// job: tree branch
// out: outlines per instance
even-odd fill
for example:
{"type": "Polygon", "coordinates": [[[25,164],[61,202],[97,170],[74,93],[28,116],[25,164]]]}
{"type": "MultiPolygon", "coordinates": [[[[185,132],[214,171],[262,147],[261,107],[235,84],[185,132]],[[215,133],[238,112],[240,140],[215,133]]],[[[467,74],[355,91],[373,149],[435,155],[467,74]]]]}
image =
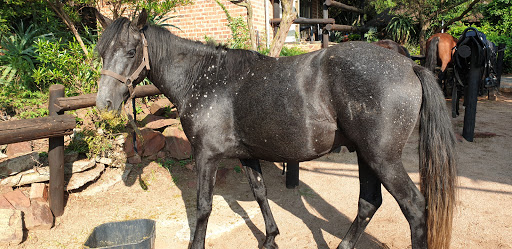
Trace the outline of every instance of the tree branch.
{"type": "Polygon", "coordinates": [[[65,12],[63,9],[62,4],[59,0],[53,2],[49,0],[46,0],[47,2],[54,11],[63,21],[66,25],[72,32],[80,45],[85,55],[88,55],[88,51],[73,23],[69,17],[65,12]]]}
{"type": "Polygon", "coordinates": [[[286,39],[289,30],[297,14],[293,9],[292,0],[281,0],[281,2],[283,9],[282,17],[277,33],[274,38],[270,47],[269,55],[275,57],[279,57],[279,55],[286,39]]]}
{"type": "Polygon", "coordinates": [[[249,0],[231,0],[229,1],[236,5],[244,7],[247,9],[247,22],[249,33],[251,44],[251,49],[255,51],[257,51],[256,35],[255,32],[253,22],[254,17],[253,16],[253,11],[251,3],[249,0]]]}
{"type": "Polygon", "coordinates": [[[463,19],[465,15],[471,11],[477,3],[478,3],[482,0],[473,0],[466,10],[457,17],[454,18],[448,21],[443,25],[435,30],[435,33],[437,33],[441,30],[447,27],[455,22],[463,19]]]}

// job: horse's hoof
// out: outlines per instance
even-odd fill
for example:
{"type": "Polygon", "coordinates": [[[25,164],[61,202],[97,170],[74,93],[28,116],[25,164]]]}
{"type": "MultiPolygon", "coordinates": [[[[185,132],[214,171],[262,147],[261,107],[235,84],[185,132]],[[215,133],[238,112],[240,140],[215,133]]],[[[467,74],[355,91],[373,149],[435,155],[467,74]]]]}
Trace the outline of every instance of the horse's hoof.
{"type": "Polygon", "coordinates": [[[279,248],[277,244],[275,242],[275,238],[267,238],[264,243],[263,246],[263,248],[268,249],[277,249],[279,248]]]}

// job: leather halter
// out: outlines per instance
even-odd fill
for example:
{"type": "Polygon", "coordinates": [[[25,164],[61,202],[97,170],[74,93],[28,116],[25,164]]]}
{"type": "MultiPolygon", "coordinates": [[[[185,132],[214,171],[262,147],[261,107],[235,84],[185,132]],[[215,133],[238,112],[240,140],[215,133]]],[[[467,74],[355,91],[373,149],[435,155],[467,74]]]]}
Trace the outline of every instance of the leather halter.
{"type": "Polygon", "coordinates": [[[140,33],[142,38],[143,48],[143,57],[141,63],[135,71],[128,77],[126,77],[115,72],[108,70],[102,69],[101,72],[102,75],[106,75],[114,78],[120,81],[126,85],[129,91],[130,97],[128,98],[134,98],[135,93],[134,92],[133,81],[137,79],[144,68],[148,70],[150,70],[148,51],[148,45],[147,41],[143,32],[141,31],[140,33]]]}

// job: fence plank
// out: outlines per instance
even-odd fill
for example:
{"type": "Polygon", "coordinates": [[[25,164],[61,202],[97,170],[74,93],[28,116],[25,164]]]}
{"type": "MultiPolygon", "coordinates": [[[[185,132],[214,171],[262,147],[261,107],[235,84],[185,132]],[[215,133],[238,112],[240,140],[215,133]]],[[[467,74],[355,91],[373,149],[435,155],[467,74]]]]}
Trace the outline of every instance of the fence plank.
{"type": "Polygon", "coordinates": [[[62,115],[50,117],[45,117],[30,119],[12,121],[0,122],[0,145],[33,140],[44,138],[55,137],[72,134],[76,124],[74,116],[68,114],[66,115],[62,115]]]}
{"type": "MultiPolygon", "coordinates": [[[[71,97],[65,97],[57,98],[56,102],[55,107],[58,112],[73,110],[94,106],[96,105],[96,93],[91,93],[93,94],[89,94],[71,97]]],[[[134,88],[136,98],[151,96],[161,94],[159,90],[153,85],[141,85],[134,88]]]]}

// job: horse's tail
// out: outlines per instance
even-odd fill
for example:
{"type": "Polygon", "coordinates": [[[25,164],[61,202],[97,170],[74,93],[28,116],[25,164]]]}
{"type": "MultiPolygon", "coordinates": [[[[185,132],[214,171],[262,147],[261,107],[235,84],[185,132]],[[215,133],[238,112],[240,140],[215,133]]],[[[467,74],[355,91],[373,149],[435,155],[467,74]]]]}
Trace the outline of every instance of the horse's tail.
{"type": "Polygon", "coordinates": [[[427,49],[427,53],[426,57],[425,66],[427,68],[431,71],[434,72],[435,68],[437,64],[437,54],[439,39],[439,37],[434,37],[430,42],[430,43],[427,49]]]}
{"type": "Polygon", "coordinates": [[[422,84],[423,96],[420,114],[420,137],[419,154],[420,188],[426,200],[427,216],[427,233],[428,248],[433,248],[438,249],[449,248],[450,241],[454,206],[455,206],[456,170],[457,157],[455,146],[456,141],[443,94],[433,74],[423,67],[415,65],[413,69],[420,80],[422,84]]]}

